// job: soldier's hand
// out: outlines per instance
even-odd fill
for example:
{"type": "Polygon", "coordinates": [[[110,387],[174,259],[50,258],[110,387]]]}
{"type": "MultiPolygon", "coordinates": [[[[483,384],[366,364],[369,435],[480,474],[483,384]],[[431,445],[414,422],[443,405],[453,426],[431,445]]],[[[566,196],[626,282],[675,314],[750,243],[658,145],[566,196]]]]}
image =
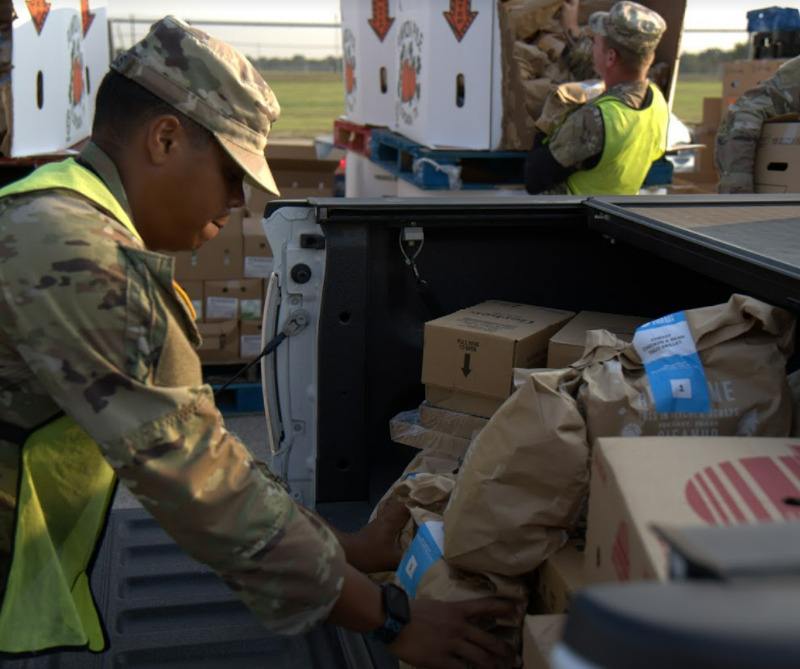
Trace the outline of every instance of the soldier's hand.
{"type": "Polygon", "coordinates": [[[340,540],[344,548],[348,562],[354,567],[364,573],[370,573],[396,570],[404,554],[399,544],[399,535],[409,518],[409,512],[405,505],[391,498],[380,509],[375,519],[357,532],[346,536],[340,540]]]}
{"type": "Polygon", "coordinates": [[[474,625],[471,621],[520,615],[515,603],[508,600],[490,597],[461,602],[449,603],[430,600],[411,600],[411,620],[401,631],[389,648],[397,657],[418,668],[433,669],[463,669],[468,666],[477,669],[496,669],[517,667],[520,662],[513,649],[500,639],[474,625]]]}
{"type": "Polygon", "coordinates": [[[561,22],[563,31],[574,36],[579,32],[578,16],[579,8],[579,0],[566,0],[562,6],[561,13],[561,22]]]}

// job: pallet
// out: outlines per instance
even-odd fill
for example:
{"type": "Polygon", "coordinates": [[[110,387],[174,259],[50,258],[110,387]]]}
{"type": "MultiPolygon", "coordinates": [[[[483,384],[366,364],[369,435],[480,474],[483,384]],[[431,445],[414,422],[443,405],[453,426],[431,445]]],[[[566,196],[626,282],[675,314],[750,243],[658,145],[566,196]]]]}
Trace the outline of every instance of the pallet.
{"type": "Polygon", "coordinates": [[[370,142],[372,127],[360,125],[344,120],[339,119],[334,121],[334,145],[340,148],[357,153],[369,158],[371,147],[370,142]]]}
{"type": "MultiPolygon", "coordinates": [[[[222,414],[227,416],[264,413],[264,403],[261,383],[235,383],[221,391],[215,398],[215,403],[222,414]]],[[[215,394],[222,384],[212,384],[211,387],[215,394]]]]}
{"type": "Polygon", "coordinates": [[[501,186],[521,186],[524,180],[524,164],[526,151],[483,151],[431,149],[390,131],[376,128],[371,133],[371,160],[396,176],[423,189],[436,190],[449,190],[460,189],[467,190],[492,189],[501,186]],[[455,186],[449,174],[457,171],[450,168],[461,168],[457,175],[460,184],[455,186]],[[422,159],[415,169],[414,162],[422,159]]]}

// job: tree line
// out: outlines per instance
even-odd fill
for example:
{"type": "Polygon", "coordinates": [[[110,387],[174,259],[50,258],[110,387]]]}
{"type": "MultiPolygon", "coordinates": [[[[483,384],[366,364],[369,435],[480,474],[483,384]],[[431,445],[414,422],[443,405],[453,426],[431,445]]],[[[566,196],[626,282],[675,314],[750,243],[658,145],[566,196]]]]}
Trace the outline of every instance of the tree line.
{"type": "Polygon", "coordinates": [[[688,74],[702,74],[717,75],[721,70],[722,63],[734,60],[747,59],[749,56],[749,45],[746,43],[739,43],[731,50],[723,50],[716,48],[707,49],[698,53],[685,53],[681,55],[679,73],[688,74]]]}
{"type": "Polygon", "coordinates": [[[251,62],[260,71],[317,72],[325,72],[342,73],[342,57],[329,56],[321,59],[309,59],[302,55],[296,55],[291,58],[276,58],[264,57],[254,58],[250,57],[251,62]]]}

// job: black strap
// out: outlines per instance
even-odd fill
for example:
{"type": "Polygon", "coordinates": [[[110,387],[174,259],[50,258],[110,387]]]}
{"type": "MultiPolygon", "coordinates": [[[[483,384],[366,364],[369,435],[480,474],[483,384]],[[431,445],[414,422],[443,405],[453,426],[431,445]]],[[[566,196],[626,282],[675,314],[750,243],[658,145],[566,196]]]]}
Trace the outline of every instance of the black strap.
{"type": "Polygon", "coordinates": [[[17,425],[0,420],[0,439],[17,445],[22,447],[31,435],[35,432],[65,415],[65,411],[60,411],[32,428],[23,428],[17,425]]]}

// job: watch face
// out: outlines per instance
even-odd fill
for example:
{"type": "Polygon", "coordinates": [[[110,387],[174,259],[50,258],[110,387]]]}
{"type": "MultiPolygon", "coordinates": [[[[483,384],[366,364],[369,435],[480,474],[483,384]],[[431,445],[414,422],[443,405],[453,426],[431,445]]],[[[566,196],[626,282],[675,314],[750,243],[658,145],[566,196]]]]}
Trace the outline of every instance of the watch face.
{"type": "Polygon", "coordinates": [[[393,618],[405,624],[410,621],[410,609],[408,597],[404,590],[399,587],[392,584],[388,584],[384,586],[384,594],[387,611],[393,618]]]}

